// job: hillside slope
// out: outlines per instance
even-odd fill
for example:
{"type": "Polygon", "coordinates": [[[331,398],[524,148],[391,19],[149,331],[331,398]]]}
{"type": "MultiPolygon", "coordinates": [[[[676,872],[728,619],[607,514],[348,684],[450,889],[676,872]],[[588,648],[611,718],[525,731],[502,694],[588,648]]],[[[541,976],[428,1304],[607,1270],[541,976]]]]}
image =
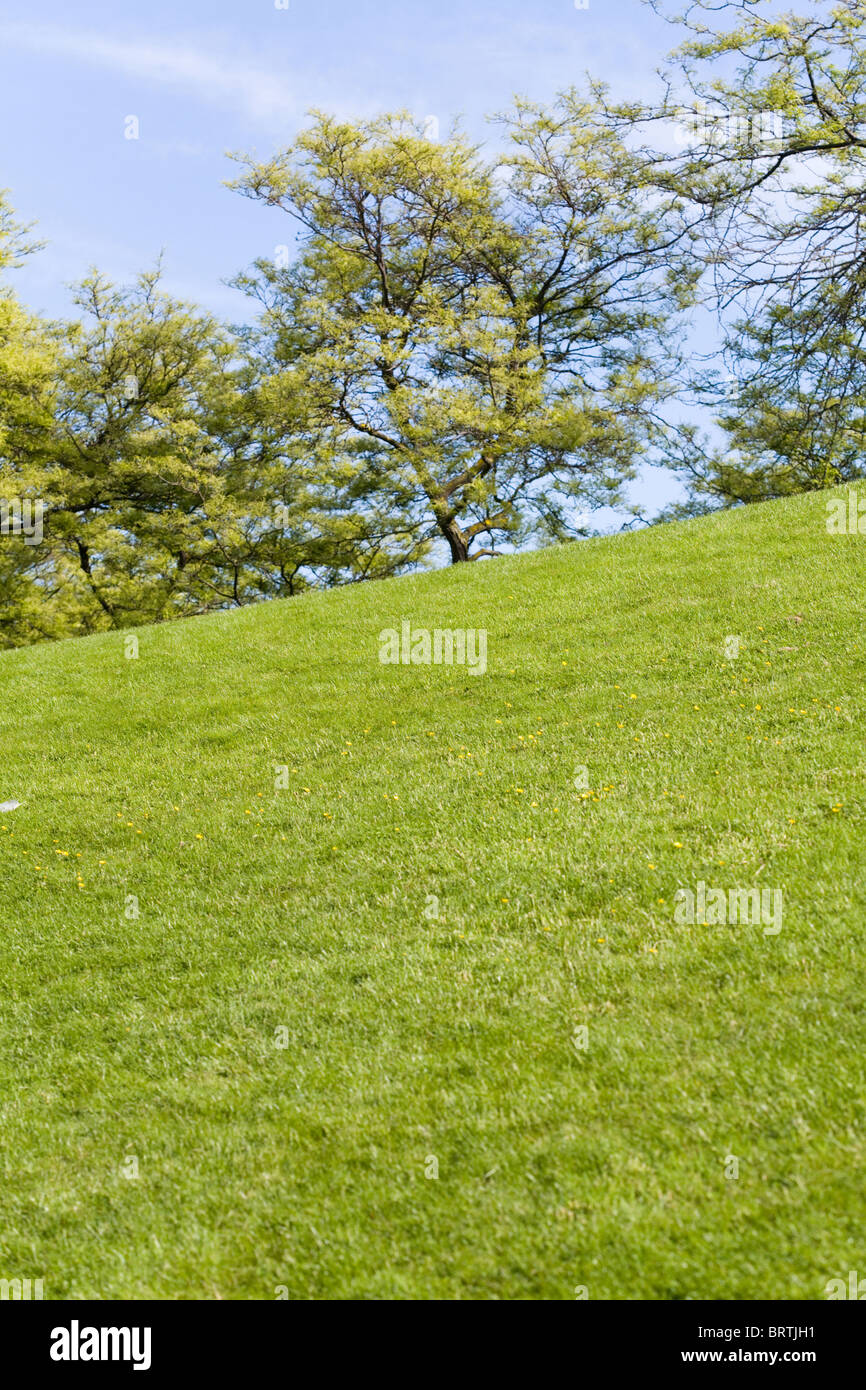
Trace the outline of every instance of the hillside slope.
{"type": "Polygon", "coordinates": [[[0,655],[1,802],[16,796],[24,806],[2,817],[2,1181],[0,1277],[45,1277],[45,1297],[402,1298],[823,1298],[826,1281],[863,1266],[864,1058],[864,596],[866,536],[827,536],[825,498],[803,497],[678,525],[138,631],[137,659],[118,633],[0,655]],[[675,892],[700,884],[781,890],[782,926],[677,924],[675,892]],[[380,663],[381,630],[486,629],[488,668],[380,663]]]}

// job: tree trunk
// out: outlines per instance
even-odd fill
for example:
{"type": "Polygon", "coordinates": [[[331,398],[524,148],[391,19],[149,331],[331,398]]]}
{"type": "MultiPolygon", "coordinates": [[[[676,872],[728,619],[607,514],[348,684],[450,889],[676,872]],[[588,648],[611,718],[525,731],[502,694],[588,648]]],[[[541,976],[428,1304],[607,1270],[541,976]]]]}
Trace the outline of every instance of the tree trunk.
{"type": "Polygon", "coordinates": [[[469,558],[469,545],[462,531],[455,521],[451,520],[446,522],[440,522],[440,528],[450,547],[451,563],[467,562],[469,558]]]}

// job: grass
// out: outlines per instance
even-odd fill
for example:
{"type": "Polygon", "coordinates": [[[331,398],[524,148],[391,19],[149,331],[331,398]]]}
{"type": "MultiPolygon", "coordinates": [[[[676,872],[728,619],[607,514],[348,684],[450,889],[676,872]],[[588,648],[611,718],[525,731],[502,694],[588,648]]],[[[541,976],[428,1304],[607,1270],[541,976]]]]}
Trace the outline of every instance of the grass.
{"type": "Polygon", "coordinates": [[[126,659],[124,634],[108,634],[0,655],[1,796],[26,803],[1,819],[2,929],[0,1277],[44,1277],[46,1298],[326,1298],[595,1299],[823,1299],[826,1281],[864,1265],[864,1055],[864,595],[866,537],[826,535],[824,498],[811,496],[648,531],[137,631],[139,658],[126,659]],[[379,664],[378,633],[407,617],[415,627],[488,629],[488,670],[379,664]],[[674,893],[695,883],[782,888],[784,927],[676,925],[674,893]],[[738,658],[725,658],[727,636],[742,639],[738,658]]]}

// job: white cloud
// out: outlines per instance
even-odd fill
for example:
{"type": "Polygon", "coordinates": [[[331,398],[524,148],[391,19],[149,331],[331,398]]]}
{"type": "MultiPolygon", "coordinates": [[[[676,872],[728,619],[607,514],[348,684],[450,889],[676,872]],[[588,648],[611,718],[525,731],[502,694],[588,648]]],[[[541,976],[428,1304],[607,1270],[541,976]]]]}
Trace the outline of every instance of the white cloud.
{"type": "Polygon", "coordinates": [[[77,32],[50,25],[0,22],[0,40],[5,46],[72,59],[104,67],[143,80],[172,84],[218,104],[238,107],[251,119],[264,122],[284,121],[300,114],[297,101],[284,79],[267,69],[233,58],[174,43],[159,43],[107,38],[98,34],[77,32]]]}

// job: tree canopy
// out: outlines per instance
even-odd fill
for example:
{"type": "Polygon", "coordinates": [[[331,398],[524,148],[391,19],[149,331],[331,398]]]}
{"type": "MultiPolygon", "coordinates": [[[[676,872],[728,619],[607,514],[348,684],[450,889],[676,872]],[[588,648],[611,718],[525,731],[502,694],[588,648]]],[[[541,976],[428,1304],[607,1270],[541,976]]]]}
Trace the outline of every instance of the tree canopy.
{"type": "Polygon", "coordinates": [[[697,0],[680,19],[689,35],[675,55],[668,100],[652,114],[658,119],[678,118],[690,133],[688,148],[664,161],[663,186],[677,189],[700,213],[703,258],[711,287],[709,297],[719,312],[725,368],[717,374],[715,391],[703,380],[704,398],[714,400],[731,448],[692,468],[698,491],[727,503],[755,501],[862,477],[866,448],[866,7],[861,0],[838,4],[810,0],[804,13],[790,12],[767,0],[731,0],[721,5],[697,0]]]}
{"type": "Polygon", "coordinates": [[[674,21],[680,37],[655,102],[615,102],[598,82],[544,104],[518,98],[479,145],[455,126],[440,140],[404,111],[352,122],[317,112],[287,146],[265,160],[239,156],[235,190],[273,210],[275,249],[234,279],[250,299],[250,321],[233,328],[165,293],[159,267],[120,287],[94,269],[78,286],[71,320],[46,323],[28,311],[14,294],[8,273],[37,247],[0,195],[0,646],[175,618],[321,587],[392,575],[443,559],[461,563],[522,546],[583,536],[594,509],[626,506],[626,484],[646,462],[674,467],[690,488],[679,515],[860,479],[866,467],[866,2],[805,0],[791,13],[772,0],[696,0],[674,21]],[[698,354],[690,337],[694,307],[714,313],[716,349],[698,354]]]}
{"type": "Polygon", "coordinates": [[[600,106],[569,92],[550,110],[522,102],[496,125],[502,152],[486,156],[456,130],[436,144],[404,113],[351,125],[320,114],[294,144],[265,163],[247,161],[236,185],[244,194],[289,214],[300,229],[300,249],[289,265],[263,260],[239,282],[264,306],[257,343],[267,365],[274,403],[302,400],[328,465],[340,459],[348,487],[375,488],[403,511],[407,542],[423,546],[439,535],[456,562],[495,552],[496,542],[568,536],[575,499],[588,506],[621,500],[620,485],[665,439],[657,407],[669,389],[675,361],[671,322],[688,301],[696,273],[677,194],[659,198],[646,161],[629,150],[600,106]]]}

